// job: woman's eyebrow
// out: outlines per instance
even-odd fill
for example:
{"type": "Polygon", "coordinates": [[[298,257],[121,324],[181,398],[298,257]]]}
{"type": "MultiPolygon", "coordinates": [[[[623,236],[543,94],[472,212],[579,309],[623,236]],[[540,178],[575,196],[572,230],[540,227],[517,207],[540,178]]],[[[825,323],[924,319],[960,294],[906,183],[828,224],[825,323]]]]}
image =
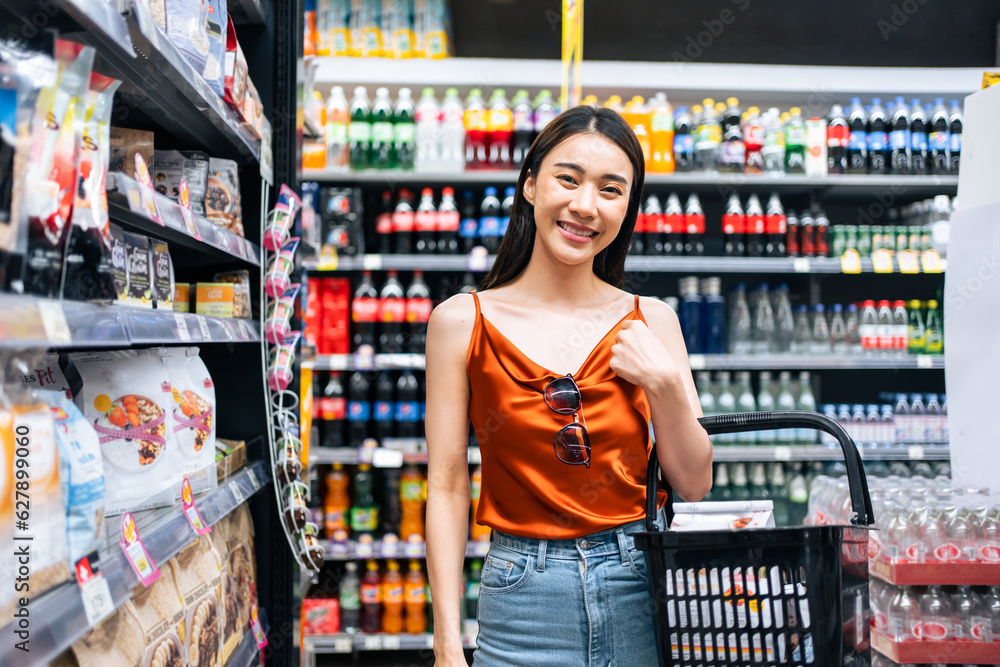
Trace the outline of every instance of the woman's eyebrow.
{"type": "MultiPolygon", "coordinates": [[[[581,166],[574,163],[563,162],[557,163],[553,166],[568,168],[578,172],[582,175],[586,175],[586,171],[581,166]]],[[[624,177],[617,174],[607,173],[600,178],[607,180],[611,180],[619,182],[625,185],[629,185],[627,181],[624,177]]]]}

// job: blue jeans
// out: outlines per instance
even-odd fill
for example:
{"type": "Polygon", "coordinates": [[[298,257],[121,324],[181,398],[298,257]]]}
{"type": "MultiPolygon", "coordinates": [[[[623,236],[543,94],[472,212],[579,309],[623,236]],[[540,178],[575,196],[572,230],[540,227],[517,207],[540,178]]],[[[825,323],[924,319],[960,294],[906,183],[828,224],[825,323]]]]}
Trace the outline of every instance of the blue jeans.
{"type": "Polygon", "coordinates": [[[543,540],[493,533],[490,549],[483,566],[478,612],[479,623],[478,648],[474,654],[474,667],[554,666],[567,667],[654,667],[658,664],[652,604],[648,595],[646,555],[634,547],[630,533],[645,531],[643,520],[573,540],[543,540]]]}

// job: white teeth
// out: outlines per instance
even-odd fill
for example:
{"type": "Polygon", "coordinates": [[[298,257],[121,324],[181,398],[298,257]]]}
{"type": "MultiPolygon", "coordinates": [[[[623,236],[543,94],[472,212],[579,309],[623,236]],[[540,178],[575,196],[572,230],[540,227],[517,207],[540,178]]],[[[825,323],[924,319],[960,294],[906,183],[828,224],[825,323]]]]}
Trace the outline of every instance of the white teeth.
{"type": "Polygon", "coordinates": [[[596,232],[581,232],[578,230],[571,228],[567,225],[559,221],[557,221],[558,226],[563,229],[574,235],[587,238],[591,237],[596,236],[596,232]]]}

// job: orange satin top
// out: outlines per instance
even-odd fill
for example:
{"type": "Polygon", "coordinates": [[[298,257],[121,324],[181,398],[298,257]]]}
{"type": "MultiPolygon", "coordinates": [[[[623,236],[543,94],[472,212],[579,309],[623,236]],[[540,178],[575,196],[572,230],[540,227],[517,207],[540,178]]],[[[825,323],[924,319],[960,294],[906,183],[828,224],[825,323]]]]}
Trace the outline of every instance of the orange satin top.
{"type": "MultiPolygon", "coordinates": [[[[603,337],[574,376],[581,391],[583,418],[591,439],[591,466],[569,465],[557,459],[552,442],[557,432],[572,421],[572,415],[560,415],[547,408],[542,392],[548,381],[561,376],[530,360],[482,315],[478,296],[474,292],[476,319],[467,355],[467,369],[471,391],[469,414],[482,454],[482,487],[476,521],[506,534],[541,539],[573,539],[638,520],[645,516],[645,483],[647,463],[651,449],[649,405],[643,389],[617,376],[610,368],[611,348],[624,320],[643,320],[636,295],[634,308],[603,337]]],[[[657,503],[661,506],[666,496],[662,491],[657,503]]]]}

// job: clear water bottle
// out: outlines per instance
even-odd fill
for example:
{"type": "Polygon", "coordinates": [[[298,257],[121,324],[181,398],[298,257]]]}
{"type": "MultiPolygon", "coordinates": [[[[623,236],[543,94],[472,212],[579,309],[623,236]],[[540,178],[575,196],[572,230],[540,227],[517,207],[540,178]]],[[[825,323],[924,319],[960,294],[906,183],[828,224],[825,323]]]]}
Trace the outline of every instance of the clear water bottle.
{"type": "Polygon", "coordinates": [[[973,622],[981,613],[981,603],[969,585],[961,585],[951,594],[950,599],[952,636],[955,640],[962,641],[974,640],[973,633],[973,622]]]}
{"type": "MultiPolygon", "coordinates": [[[[782,371],[779,375],[779,386],[777,398],[777,410],[782,411],[791,411],[796,409],[796,403],[791,384],[791,373],[787,371],[782,371]]],[[[784,445],[789,445],[796,442],[798,433],[797,429],[788,428],[778,430],[776,436],[776,441],[784,445]]]]}
{"type": "Polygon", "coordinates": [[[435,97],[433,88],[428,87],[423,89],[422,94],[415,111],[416,128],[415,133],[417,151],[415,161],[415,171],[426,173],[440,171],[442,158],[440,141],[442,137],[441,110],[435,97]]]}
{"type": "MultiPolygon", "coordinates": [[[[718,391],[716,400],[717,414],[731,414],[737,412],[736,399],[731,390],[730,382],[731,374],[726,371],[722,371],[717,376],[718,391]]],[[[736,440],[738,434],[730,433],[714,435],[715,441],[719,444],[733,444],[736,440]]]]}
{"type": "Polygon", "coordinates": [[[870,441],[873,447],[880,447],[885,441],[885,433],[879,410],[879,406],[874,404],[870,404],[866,406],[866,420],[868,427],[870,441]]]}
{"type": "Polygon", "coordinates": [[[832,314],[830,322],[830,350],[834,355],[845,356],[848,354],[848,339],[846,325],[843,315],[843,308],[841,304],[834,304],[832,308],[832,314]]]}
{"type": "Polygon", "coordinates": [[[813,317],[811,354],[824,356],[829,354],[831,350],[830,330],[826,318],[825,309],[823,304],[816,304],[813,317]]]}
{"type": "Polygon", "coordinates": [[[791,354],[809,354],[812,348],[812,328],[809,321],[808,314],[808,306],[801,305],[796,308],[795,320],[790,350],[791,354]]]}
{"type": "Polygon", "coordinates": [[[729,350],[732,355],[749,355],[752,351],[752,342],[751,338],[753,327],[748,303],[746,298],[745,287],[742,283],[737,285],[732,300],[733,305],[729,321],[729,350]]]}
{"type": "MultiPolygon", "coordinates": [[[[770,371],[762,371],[759,375],[759,388],[757,396],[757,410],[763,412],[771,412],[775,411],[776,407],[775,397],[772,391],[772,375],[770,371]]],[[[757,432],[757,439],[759,444],[764,445],[774,445],[777,431],[771,430],[757,432]]]]}
{"type": "Polygon", "coordinates": [[[862,352],[863,348],[861,338],[858,309],[856,304],[848,304],[847,318],[846,316],[845,325],[848,344],[848,352],[851,354],[858,354],[862,352]]]}
{"type": "Polygon", "coordinates": [[[953,639],[952,611],[949,599],[944,593],[941,586],[932,584],[920,598],[921,626],[920,637],[921,641],[945,641],[953,639]]]}
{"type": "Polygon", "coordinates": [[[466,135],[464,119],[464,106],[456,88],[448,88],[441,105],[440,120],[440,135],[438,149],[440,170],[449,173],[462,173],[465,169],[465,151],[466,135]]]}
{"type": "MultiPolygon", "coordinates": [[[[750,372],[746,371],[740,371],[736,373],[737,387],[737,412],[755,412],[757,409],[756,401],[751,386],[750,372]]],[[[757,443],[757,432],[753,431],[748,431],[737,434],[737,442],[743,445],[753,445],[757,443]]]]}
{"type": "Polygon", "coordinates": [[[921,545],[918,539],[916,528],[911,520],[910,513],[906,507],[899,506],[892,513],[887,523],[886,534],[886,544],[888,552],[888,562],[892,564],[911,563],[918,563],[920,559],[921,545]]]}
{"type": "Polygon", "coordinates": [[[710,372],[704,371],[698,371],[696,378],[696,384],[699,395],[699,399],[703,415],[708,416],[716,414],[716,401],[711,380],[710,372]]]}
{"type": "Polygon", "coordinates": [[[764,115],[763,119],[765,131],[765,139],[762,151],[765,173],[772,175],[783,175],[785,171],[785,159],[786,145],[784,128],[780,121],[778,108],[770,108],[764,115]]]}
{"type": "MultiPolygon", "coordinates": [[[[832,449],[837,448],[838,446],[838,440],[831,434],[824,432],[819,433],[820,444],[832,449]]],[[[823,404],[820,411],[828,418],[834,421],[838,421],[836,406],[832,404],[823,404]]]]}
{"type": "MultiPolygon", "coordinates": [[[[809,371],[802,371],[799,375],[799,394],[796,403],[796,409],[800,411],[811,412],[816,412],[816,402],[811,387],[811,377],[809,371]]],[[[815,444],[817,436],[817,430],[806,428],[798,429],[797,440],[802,444],[810,445],[815,444]]]]}
{"type": "Polygon", "coordinates": [[[759,289],[759,293],[756,302],[752,336],[753,340],[752,350],[754,354],[766,354],[773,351],[775,346],[775,323],[768,293],[768,284],[763,284],[759,289]]]}
{"type": "Polygon", "coordinates": [[[772,294],[772,308],[775,318],[775,339],[774,352],[787,353],[791,350],[794,328],[794,319],[791,306],[788,287],[786,284],[781,284],[772,294]]]}

